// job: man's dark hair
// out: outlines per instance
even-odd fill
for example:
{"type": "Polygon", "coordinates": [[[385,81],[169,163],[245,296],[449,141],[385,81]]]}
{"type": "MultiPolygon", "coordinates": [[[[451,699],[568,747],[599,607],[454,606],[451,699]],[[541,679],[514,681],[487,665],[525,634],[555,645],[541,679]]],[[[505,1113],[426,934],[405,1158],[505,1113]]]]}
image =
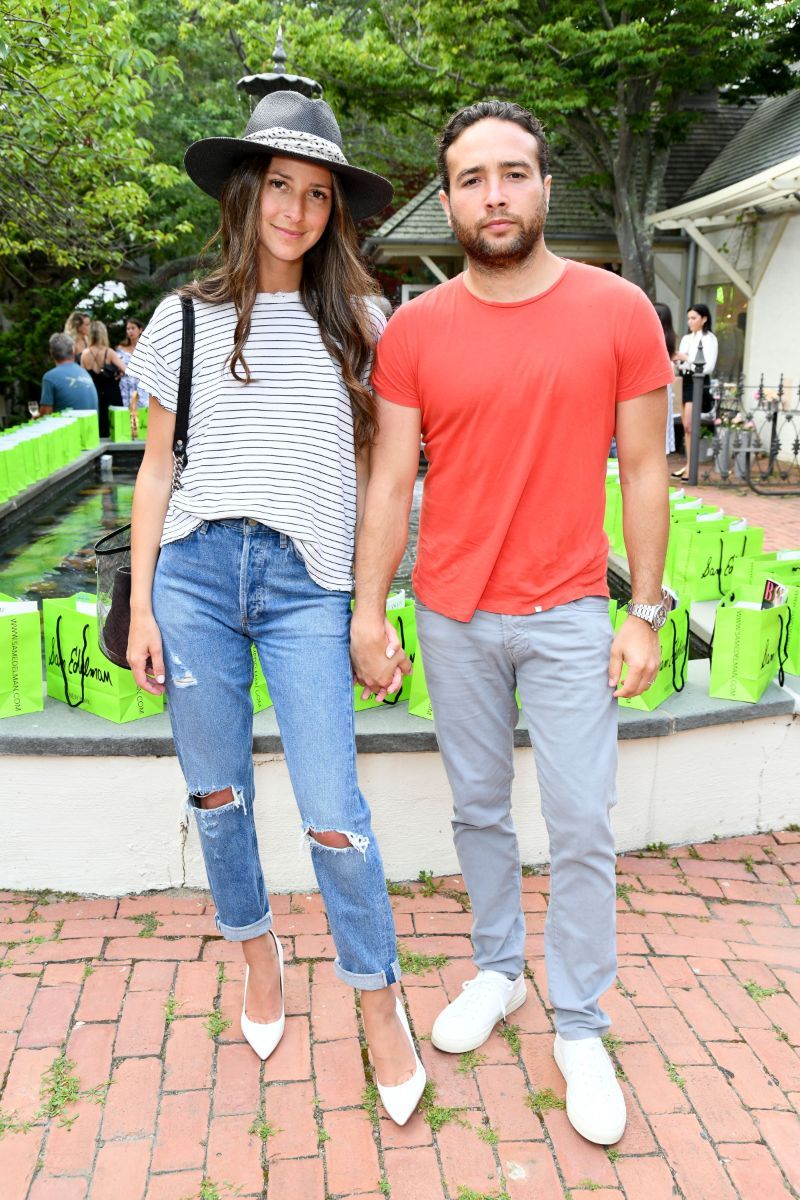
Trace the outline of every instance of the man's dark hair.
{"type": "Polygon", "coordinates": [[[518,104],[494,100],[488,100],[475,103],[458,111],[450,118],[439,136],[437,162],[442,188],[449,196],[450,185],[446,159],[447,150],[463,131],[479,121],[490,118],[513,122],[532,135],[537,144],[539,166],[543,180],[549,172],[549,155],[547,142],[542,125],[532,113],[518,104]]]}

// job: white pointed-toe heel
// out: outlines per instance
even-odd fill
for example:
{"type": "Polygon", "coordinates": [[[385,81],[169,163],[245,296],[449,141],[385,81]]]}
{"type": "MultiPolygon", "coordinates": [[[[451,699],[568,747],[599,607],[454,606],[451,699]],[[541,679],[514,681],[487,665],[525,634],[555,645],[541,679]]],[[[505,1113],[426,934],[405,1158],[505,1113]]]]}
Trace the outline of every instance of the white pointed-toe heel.
{"type": "Polygon", "coordinates": [[[415,1073],[408,1079],[396,1086],[384,1086],[376,1079],[377,1088],[385,1110],[394,1123],[400,1126],[405,1125],[416,1109],[426,1084],[426,1072],[416,1052],[405,1012],[401,1002],[397,998],[396,1009],[411,1046],[415,1061],[415,1073]]]}
{"type": "Polygon", "coordinates": [[[279,963],[281,1002],[281,1013],[279,1018],[273,1022],[259,1023],[251,1020],[246,1014],[247,989],[249,980],[249,965],[246,970],[243,1004],[241,1018],[241,1027],[243,1035],[254,1051],[262,1060],[266,1060],[273,1052],[283,1036],[285,1023],[284,986],[284,968],[282,947],[280,941],[270,929],[276,948],[279,963]]]}

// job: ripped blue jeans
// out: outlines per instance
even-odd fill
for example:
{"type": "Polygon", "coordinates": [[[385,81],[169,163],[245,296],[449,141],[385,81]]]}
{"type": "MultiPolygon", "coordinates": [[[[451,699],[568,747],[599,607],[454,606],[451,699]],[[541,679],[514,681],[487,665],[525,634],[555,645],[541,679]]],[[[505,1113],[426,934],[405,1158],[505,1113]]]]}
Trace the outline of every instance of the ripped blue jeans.
{"type": "Polygon", "coordinates": [[[259,853],[254,818],[254,781],[252,756],[251,645],[255,644],[265,674],[304,831],[343,833],[351,845],[334,849],[308,837],[314,869],[326,907],[337,954],[335,969],[341,979],[359,989],[376,990],[396,981],[400,975],[394,926],[381,857],[371,826],[370,811],[357,782],[351,666],[349,656],[350,594],[324,589],[312,580],[290,538],[249,519],[229,519],[204,523],[188,537],[162,547],[154,581],[152,606],[163,640],[168,707],[176,749],[197,822],[209,882],[217,909],[217,925],[225,938],[239,942],[260,936],[273,925],[259,853]],[[231,787],[233,801],[210,810],[199,807],[198,798],[231,787]]]}

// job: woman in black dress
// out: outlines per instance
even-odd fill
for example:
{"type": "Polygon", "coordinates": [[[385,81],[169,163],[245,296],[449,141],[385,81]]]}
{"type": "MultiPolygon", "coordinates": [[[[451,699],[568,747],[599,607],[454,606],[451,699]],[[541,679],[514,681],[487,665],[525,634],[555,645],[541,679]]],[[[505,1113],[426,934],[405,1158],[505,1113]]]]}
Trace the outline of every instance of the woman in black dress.
{"type": "Polygon", "coordinates": [[[108,335],[105,323],[93,319],[90,326],[89,343],[81,356],[81,366],[88,371],[95,385],[98,397],[99,433],[101,438],[108,438],[110,432],[109,407],[123,405],[119,380],[126,370],[125,364],[117,352],[110,348],[108,335]]]}

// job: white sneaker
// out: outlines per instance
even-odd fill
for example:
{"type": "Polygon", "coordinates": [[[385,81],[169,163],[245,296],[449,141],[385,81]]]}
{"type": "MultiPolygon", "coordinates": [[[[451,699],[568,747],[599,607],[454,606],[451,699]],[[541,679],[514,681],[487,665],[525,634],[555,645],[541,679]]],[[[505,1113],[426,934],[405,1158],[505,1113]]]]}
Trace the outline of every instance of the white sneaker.
{"type": "Polygon", "coordinates": [[[623,1136],[626,1123],[625,1100],[616,1077],[614,1066],[600,1038],[588,1037],[575,1040],[567,1040],[556,1034],[554,1046],[555,1060],[567,1084],[566,1107],[568,1117],[575,1130],[589,1141],[602,1145],[613,1145],[623,1136]]]}
{"type": "Polygon", "coordinates": [[[451,1053],[462,1053],[476,1049],[487,1040],[496,1024],[521,1006],[527,998],[525,979],[522,974],[512,981],[497,971],[480,971],[475,978],[464,983],[462,993],[439,1014],[433,1026],[431,1040],[438,1049],[451,1053]]]}

